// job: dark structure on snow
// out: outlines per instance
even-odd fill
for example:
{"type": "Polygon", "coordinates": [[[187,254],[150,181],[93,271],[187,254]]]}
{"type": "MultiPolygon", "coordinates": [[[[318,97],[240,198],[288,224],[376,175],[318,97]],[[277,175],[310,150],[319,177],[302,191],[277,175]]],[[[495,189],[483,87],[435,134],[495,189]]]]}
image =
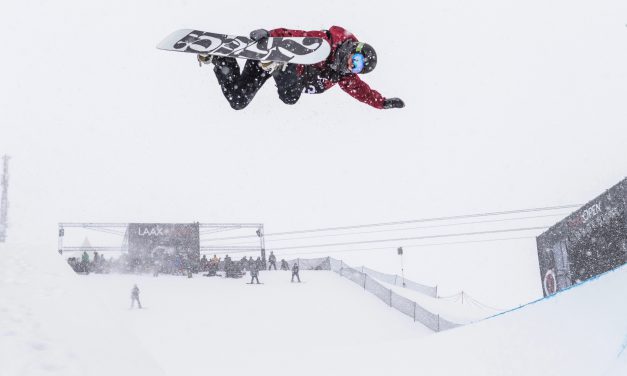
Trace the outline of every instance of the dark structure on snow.
{"type": "Polygon", "coordinates": [[[132,263],[139,265],[146,264],[152,265],[156,261],[167,255],[172,257],[180,264],[178,268],[189,269],[197,269],[200,259],[199,223],[183,224],[157,223],[130,223],[127,228],[128,248],[128,253],[132,263]]]}
{"type": "Polygon", "coordinates": [[[537,249],[544,297],[627,263],[627,178],[626,178],[578,210],[559,222],[537,237],[537,249]]]}

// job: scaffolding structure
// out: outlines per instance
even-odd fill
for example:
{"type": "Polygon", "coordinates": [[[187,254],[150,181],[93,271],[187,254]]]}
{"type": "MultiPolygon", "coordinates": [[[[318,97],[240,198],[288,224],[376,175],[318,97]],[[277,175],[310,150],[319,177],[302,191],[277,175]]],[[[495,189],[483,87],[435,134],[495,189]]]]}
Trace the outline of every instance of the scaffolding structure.
{"type": "MultiPolygon", "coordinates": [[[[70,252],[105,252],[128,253],[128,231],[130,223],[83,223],[58,223],[58,252],[62,254],[70,252]],[[72,229],[80,229],[112,235],[114,239],[118,239],[115,246],[111,244],[103,245],[87,245],[72,244],[68,244],[65,240],[67,236],[66,230],[72,231],[72,229]]],[[[265,249],[264,227],[263,223],[198,223],[200,239],[200,253],[223,253],[227,252],[238,253],[244,252],[259,253],[265,265],[266,260],[265,249]],[[229,241],[216,235],[240,230],[238,231],[251,231],[250,237],[256,237],[256,241],[250,242],[244,245],[229,241]]]]}

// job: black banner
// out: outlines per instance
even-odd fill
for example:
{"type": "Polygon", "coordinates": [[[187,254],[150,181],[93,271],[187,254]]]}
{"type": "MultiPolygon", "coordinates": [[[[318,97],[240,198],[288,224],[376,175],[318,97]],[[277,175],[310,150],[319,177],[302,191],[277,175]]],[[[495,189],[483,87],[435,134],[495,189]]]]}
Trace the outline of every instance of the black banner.
{"type": "Polygon", "coordinates": [[[537,248],[544,295],[547,296],[575,284],[620,266],[627,262],[627,217],[626,213],[627,199],[627,178],[619,183],[563,220],[552,227],[537,238],[537,248]]]}
{"type": "Polygon", "coordinates": [[[132,223],[128,225],[127,233],[128,239],[128,253],[130,258],[144,264],[151,264],[155,260],[166,258],[172,258],[181,263],[180,268],[186,268],[188,267],[197,268],[200,258],[199,223],[183,224],[141,223],[132,223]]]}

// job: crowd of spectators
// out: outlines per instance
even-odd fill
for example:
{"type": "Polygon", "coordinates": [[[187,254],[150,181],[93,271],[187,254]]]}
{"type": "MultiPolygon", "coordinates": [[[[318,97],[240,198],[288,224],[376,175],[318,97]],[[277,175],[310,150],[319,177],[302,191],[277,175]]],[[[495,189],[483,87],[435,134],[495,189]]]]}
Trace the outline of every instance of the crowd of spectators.
{"type": "MultiPolygon", "coordinates": [[[[228,254],[222,259],[215,254],[210,259],[204,254],[198,262],[194,262],[193,257],[186,253],[173,254],[162,252],[157,252],[141,259],[131,257],[127,254],[123,254],[116,258],[112,257],[108,258],[96,251],[90,256],[87,251],[83,251],[80,257],[71,257],[66,260],[74,271],[81,274],[118,272],[125,273],[152,273],[154,277],[162,273],[166,274],[191,276],[192,273],[201,273],[209,277],[218,275],[218,272],[223,272],[223,276],[227,278],[240,278],[248,271],[256,270],[277,269],[277,259],[272,251],[269,256],[268,262],[260,257],[244,256],[239,260],[233,260],[228,254]]],[[[281,259],[280,264],[280,270],[290,270],[287,260],[281,259]]]]}
{"type": "Polygon", "coordinates": [[[109,273],[114,266],[115,262],[112,258],[106,259],[104,255],[100,255],[98,252],[94,252],[93,257],[91,259],[86,251],[84,251],[80,258],[75,257],[71,257],[67,260],[69,264],[73,269],[77,273],[89,274],[90,272],[101,273],[109,273]]]}

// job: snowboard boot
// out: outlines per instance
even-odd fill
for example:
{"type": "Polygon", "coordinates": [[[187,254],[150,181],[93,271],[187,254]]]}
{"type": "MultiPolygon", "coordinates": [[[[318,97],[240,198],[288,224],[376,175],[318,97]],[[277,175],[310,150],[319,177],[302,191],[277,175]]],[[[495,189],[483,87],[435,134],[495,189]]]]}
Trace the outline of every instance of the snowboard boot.
{"type": "Polygon", "coordinates": [[[280,69],[281,71],[285,70],[286,66],[287,66],[285,63],[269,61],[259,61],[259,66],[265,71],[270,74],[271,74],[275,71],[280,69]]]}
{"type": "Polygon", "coordinates": [[[198,54],[197,57],[198,62],[200,67],[202,67],[202,64],[210,64],[213,62],[214,56],[215,55],[206,55],[198,54]]]}

